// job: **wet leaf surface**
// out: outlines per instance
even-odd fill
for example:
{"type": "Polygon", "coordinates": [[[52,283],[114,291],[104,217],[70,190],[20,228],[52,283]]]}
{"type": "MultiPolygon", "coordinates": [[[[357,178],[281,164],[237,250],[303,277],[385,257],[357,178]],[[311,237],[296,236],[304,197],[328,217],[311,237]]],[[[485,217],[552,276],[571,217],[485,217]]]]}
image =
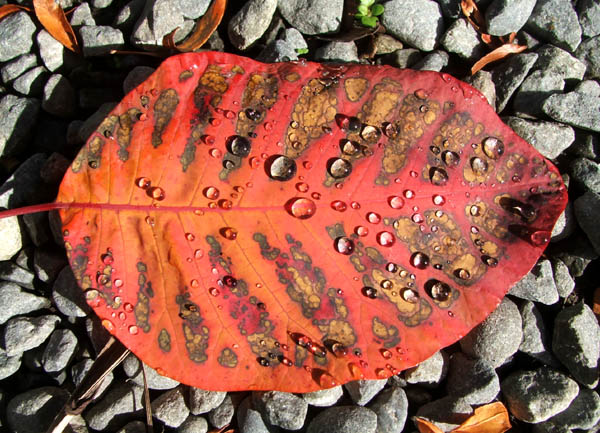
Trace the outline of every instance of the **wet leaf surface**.
{"type": "Polygon", "coordinates": [[[511,286],[530,270],[546,246],[554,223],[566,204],[566,192],[556,168],[501,122],[480,92],[446,74],[354,65],[328,66],[308,62],[265,64],[224,53],[191,53],[168,58],[150,78],[125,97],[90,138],[64,178],[57,201],[73,205],[60,211],[70,264],[88,302],[111,333],[158,373],[204,389],[223,390],[259,389],[307,392],[362,378],[382,379],[414,365],[460,338],[491,313],[511,286]]]}

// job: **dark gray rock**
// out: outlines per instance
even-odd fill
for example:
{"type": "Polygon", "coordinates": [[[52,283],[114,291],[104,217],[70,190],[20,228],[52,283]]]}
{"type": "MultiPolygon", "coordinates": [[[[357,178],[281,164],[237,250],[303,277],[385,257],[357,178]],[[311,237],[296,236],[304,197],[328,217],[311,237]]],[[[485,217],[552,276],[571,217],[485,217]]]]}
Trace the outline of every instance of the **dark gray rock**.
{"type": "Polygon", "coordinates": [[[496,398],[500,391],[500,385],[498,377],[495,370],[488,362],[483,359],[472,359],[460,352],[456,352],[450,359],[450,366],[446,388],[449,395],[462,399],[467,403],[471,405],[477,405],[489,403],[496,398]]]}
{"type": "Polygon", "coordinates": [[[403,431],[404,426],[407,418],[408,408],[408,402],[406,394],[402,388],[398,386],[393,386],[381,392],[368,407],[377,414],[377,433],[395,433],[403,431]]]}
{"type": "Polygon", "coordinates": [[[408,369],[404,373],[404,377],[408,384],[418,384],[422,386],[434,388],[445,378],[448,370],[448,357],[444,351],[438,351],[427,359],[416,366],[408,369]]]}
{"type": "Polygon", "coordinates": [[[464,17],[453,22],[448,28],[440,40],[441,45],[450,53],[454,53],[463,58],[472,61],[479,59],[485,54],[485,46],[476,31],[464,17]]]}
{"type": "Polygon", "coordinates": [[[410,48],[406,48],[404,49],[398,50],[390,55],[391,62],[390,63],[395,66],[402,69],[407,68],[417,63],[422,59],[422,55],[420,51],[416,49],[410,48]]]}
{"type": "MultiPolygon", "coordinates": [[[[559,217],[552,231],[551,242],[557,242],[570,236],[576,229],[576,225],[572,202],[569,202],[564,210],[559,217]]],[[[559,290],[560,295],[560,289],[557,285],[557,290],[559,290]]]]}
{"type": "MultiPolygon", "coordinates": [[[[145,380],[149,389],[164,390],[172,389],[179,385],[179,382],[170,378],[161,375],[154,369],[144,364],[145,380]]],[[[142,365],[138,358],[131,354],[123,361],[123,368],[125,372],[131,379],[131,381],[141,387],[144,387],[144,376],[141,369],[142,365]]]]}
{"type": "Polygon", "coordinates": [[[277,427],[267,426],[260,413],[253,406],[252,401],[252,397],[248,395],[240,404],[237,409],[237,422],[240,433],[274,433],[279,431],[277,427]]]}
{"type": "Polygon", "coordinates": [[[147,433],[146,424],[145,422],[141,421],[131,421],[123,426],[121,429],[119,429],[117,433],[147,433]]]}
{"type": "Polygon", "coordinates": [[[375,51],[376,55],[381,55],[390,54],[398,50],[403,48],[402,42],[391,36],[386,34],[378,34],[375,38],[375,51]]]}
{"type": "Polygon", "coordinates": [[[118,425],[122,425],[128,420],[135,416],[135,412],[141,412],[143,408],[142,402],[143,398],[143,389],[131,383],[121,383],[109,390],[107,394],[88,409],[84,416],[89,428],[96,430],[114,429],[118,425]]]}
{"type": "Polygon", "coordinates": [[[575,287],[575,281],[571,276],[568,267],[562,260],[558,259],[551,260],[555,284],[560,297],[565,298],[569,296],[572,292],[575,287]]]}
{"type": "Polygon", "coordinates": [[[56,329],[51,335],[46,345],[41,359],[44,370],[49,373],[56,373],[66,368],[75,355],[78,346],[78,342],[74,333],[68,329],[56,329]]]}
{"type": "Polygon", "coordinates": [[[600,194],[600,164],[585,158],[576,158],[570,165],[570,172],[572,179],[581,185],[586,190],[592,191],[597,194],[600,194]]]}
{"type": "Polygon", "coordinates": [[[29,53],[32,47],[33,43],[34,34],[36,30],[36,26],[27,13],[23,11],[20,11],[9,15],[0,21],[0,62],[5,62],[23,54],[29,53]]]}
{"type": "Polygon", "coordinates": [[[576,57],[584,63],[587,67],[587,72],[588,78],[600,78],[600,35],[599,35],[582,42],[575,53],[576,57]]]}
{"type": "Polygon", "coordinates": [[[503,36],[519,31],[525,24],[530,16],[536,3],[536,0],[494,0],[485,10],[485,16],[487,24],[487,32],[492,35],[503,36]]]}
{"type": "Polygon", "coordinates": [[[240,50],[245,50],[260,38],[267,30],[277,7],[277,0],[250,0],[232,17],[228,24],[228,31],[229,39],[236,48],[240,50]]]}
{"type": "Polygon", "coordinates": [[[579,392],[577,383],[563,374],[551,369],[543,367],[533,371],[518,371],[507,377],[501,384],[502,391],[511,413],[519,420],[530,423],[538,423],[546,420],[568,408],[579,392]]]}
{"type": "Polygon", "coordinates": [[[538,55],[534,53],[521,53],[513,56],[504,61],[492,70],[492,79],[496,87],[496,96],[497,112],[501,112],[506,106],[511,96],[521,84],[538,58],[538,55]]]}
{"type": "Polygon", "coordinates": [[[582,80],[586,71],[586,64],[574,57],[568,52],[551,44],[546,44],[535,51],[539,57],[533,68],[535,70],[541,70],[559,75],[566,80],[572,79],[577,80],[582,80]]]}
{"type": "Polygon", "coordinates": [[[288,23],[302,33],[308,35],[335,32],[339,29],[342,18],[344,0],[278,0],[278,6],[279,12],[288,23]]]}
{"type": "Polygon", "coordinates": [[[261,413],[267,422],[273,425],[289,430],[299,430],[304,424],[308,408],[308,403],[303,399],[293,394],[284,392],[274,391],[258,392],[253,393],[253,404],[261,413]]]}
{"type": "Polygon", "coordinates": [[[12,356],[9,356],[4,349],[0,346],[0,380],[7,378],[13,374],[21,367],[22,352],[12,356]]]}
{"type": "Polygon", "coordinates": [[[258,60],[266,63],[281,62],[285,61],[298,60],[298,51],[309,49],[301,33],[294,28],[290,28],[283,31],[280,39],[278,39],[268,45],[258,56],[258,60]]]}
{"type": "Polygon", "coordinates": [[[548,350],[548,337],[545,325],[541,314],[533,302],[529,301],[525,301],[518,307],[521,314],[523,326],[523,339],[519,348],[520,351],[548,365],[555,367],[560,366],[548,350]]]}
{"type": "Polygon", "coordinates": [[[520,298],[542,303],[547,305],[551,305],[559,301],[559,296],[554,282],[551,264],[549,260],[545,259],[541,259],[532,269],[529,273],[518,282],[510,289],[509,294],[520,298]]]}
{"type": "Polygon", "coordinates": [[[12,156],[21,152],[27,144],[36,123],[40,106],[40,102],[32,98],[21,98],[10,94],[0,98],[0,156],[12,156]]]}
{"type": "Polygon", "coordinates": [[[600,355],[600,327],[592,310],[585,303],[581,302],[575,305],[565,308],[557,315],[554,324],[554,330],[552,348],[557,358],[567,367],[574,378],[587,387],[594,388],[598,383],[598,359],[600,355]]]}
{"type": "Polygon", "coordinates": [[[447,396],[440,399],[425,404],[418,409],[416,415],[434,424],[443,431],[448,432],[454,429],[468,418],[473,412],[473,408],[462,399],[451,396],[447,396]]]}
{"type": "MultiPolygon", "coordinates": [[[[144,0],[131,0],[122,7],[115,18],[114,23],[114,27],[119,29],[126,33],[130,33],[133,29],[136,22],[140,16],[147,2],[144,0]]],[[[205,0],[200,1],[194,3],[200,3],[205,0]]]]}
{"type": "Polygon", "coordinates": [[[140,84],[144,82],[156,69],[151,67],[145,66],[135,66],[128,74],[123,83],[123,90],[124,94],[127,94],[134,89],[140,84]]]}
{"type": "Polygon", "coordinates": [[[50,250],[46,248],[36,248],[34,255],[34,269],[36,276],[39,280],[49,284],[53,283],[59,273],[67,263],[66,257],[63,251],[54,250],[50,250]]]}
{"type": "Polygon", "coordinates": [[[554,122],[539,121],[539,122],[526,120],[516,117],[509,117],[503,120],[521,137],[536,148],[543,156],[549,159],[555,159],[575,141],[575,131],[570,126],[554,122]]]}
{"type": "Polygon", "coordinates": [[[42,107],[45,111],[59,117],[70,117],[77,107],[75,91],[67,79],[63,76],[59,74],[54,74],[46,82],[43,92],[42,107]]]}
{"type": "Polygon", "coordinates": [[[34,318],[20,317],[10,319],[7,323],[4,329],[4,345],[8,356],[13,356],[39,346],[50,336],[56,325],[60,320],[59,316],[51,315],[45,315],[34,318]]]}
{"type": "Polygon", "coordinates": [[[208,423],[205,418],[199,416],[195,416],[191,415],[180,425],[177,431],[179,433],[207,433],[208,429],[208,423]]]}
{"type": "Polygon", "coordinates": [[[308,393],[302,394],[302,397],[309,405],[319,407],[328,407],[333,405],[341,398],[343,394],[343,390],[341,386],[337,386],[327,389],[320,390],[308,393]]]}
{"type": "Polygon", "coordinates": [[[448,65],[449,56],[445,51],[436,50],[428,54],[420,61],[413,66],[414,69],[425,71],[434,71],[438,72],[448,65]]]}
{"type": "Polygon", "coordinates": [[[72,13],[70,19],[70,23],[72,27],[77,27],[85,25],[90,26],[95,26],[96,23],[92,15],[91,10],[88,3],[84,2],[75,8],[72,13]]]}
{"type": "Polygon", "coordinates": [[[597,226],[597,219],[600,214],[600,195],[599,195],[588,190],[585,194],[575,200],[574,205],[574,212],[578,223],[587,236],[597,254],[600,254],[600,232],[597,226]]]}
{"type": "Polygon", "coordinates": [[[382,379],[380,380],[361,380],[349,382],[344,385],[354,403],[360,406],[364,406],[376,396],[385,386],[387,382],[387,379],[382,379]]]}
{"type": "Polygon", "coordinates": [[[135,28],[130,38],[132,44],[145,48],[152,48],[157,45],[162,45],[163,37],[179,27],[183,27],[184,23],[183,15],[180,9],[178,1],[164,0],[152,0],[146,2],[145,6],[135,25],[135,28]]]}
{"type": "Polygon", "coordinates": [[[230,395],[227,395],[220,405],[208,413],[208,419],[211,424],[217,428],[220,429],[224,427],[230,423],[234,415],[235,409],[230,395]]]}
{"type": "Polygon", "coordinates": [[[209,412],[219,406],[225,398],[227,392],[211,391],[203,390],[194,387],[190,387],[189,394],[189,404],[190,412],[194,415],[200,415],[209,412]]]}
{"type": "Polygon", "coordinates": [[[358,432],[365,433],[375,433],[377,429],[377,416],[372,410],[358,406],[336,406],[325,410],[318,414],[310,423],[308,427],[307,433],[354,433],[358,432]]]}
{"type": "Polygon", "coordinates": [[[211,3],[211,0],[179,0],[179,7],[184,17],[190,19],[194,20],[204,15],[211,3]]]}
{"type": "Polygon", "coordinates": [[[572,92],[561,94],[554,94],[548,97],[544,102],[541,109],[550,117],[560,122],[566,123],[579,128],[599,132],[600,130],[600,85],[594,81],[589,80],[583,82],[572,92]]]}
{"type": "Polygon", "coordinates": [[[152,413],[154,417],[162,422],[167,426],[177,428],[188,418],[189,410],[185,402],[182,389],[179,387],[163,393],[153,400],[151,405],[152,409],[152,413]]]}
{"type": "Polygon", "coordinates": [[[14,283],[1,281],[0,284],[0,305],[4,306],[0,310],[0,324],[4,324],[7,320],[19,315],[50,307],[50,301],[45,298],[23,290],[20,286],[14,283]]]}
{"type": "Polygon", "coordinates": [[[359,62],[357,48],[354,42],[332,41],[334,42],[329,42],[316,50],[315,55],[315,59],[320,61],[331,62],[359,62]]]}
{"type": "Polygon", "coordinates": [[[13,432],[18,433],[39,433],[47,430],[55,416],[66,402],[69,397],[68,391],[55,387],[42,387],[29,390],[17,395],[10,400],[6,409],[6,415],[8,424],[13,432]]]}
{"type": "Polygon", "coordinates": [[[84,317],[91,313],[91,309],[87,304],[83,293],[76,280],[70,267],[66,265],[58,275],[53,285],[52,296],[53,301],[58,310],[67,317],[84,317]]]}
{"type": "Polygon", "coordinates": [[[569,0],[537,0],[535,7],[528,21],[526,27],[531,33],[562,48],[564,48],[572,52],[577,48],[581,41],[581,29],[577,15],[572,4],[569,0]]]}
{"type": "Polygon", "coordinates": [[[17,284],[24,288],[33,289],[33,283],[35,276],[32,272],[19,266],[12,262],[0,262],[0,280],[12,282],[17,284]]]}
{"type": "Polygon", "coordinates": [[[588,430],[593,428],[600,420],[600,396],[594,391],[582,388],[579,393],[566,410],[550,418],[548,422],[571,429],[577,429],[588,430]]]}
{"type": "Polygon", "coordinates": [[[577,3],[577,11],[582,32],[584,37],[588,38],[596,36],[600,34],[600,3],[594,0],[579,0],[577,3]]]}
{"type": "Polygon", "coordinates": [[[486,98],[489,104],[495,109],[496,105],[496,92],[494,83],[492,80],[492,74],[487,71],[481,70],[477,72],[477,73],[466,78],[464,81],[471,85],[482,93],[486,98]]]}
{"type": "Polygon", "coordinates": [[[79,30],[81,41],[83,54],[87,57],[98,56],[108,55],[112,49],[122,49],[124,46],[124,42],[123,33],[119,30],[109,26],[82,26],[79,30]]]}
{"type": "Polygon", "coordinates": [[[565,82],[561,75],[545,70],[536,70],[531,73],[522,83],[516,92],[513,101],[513,107],[516,115],[520,117],[529,118],[545,118],[542,108],[543,101],[553,94],[564,90],[565,82]]]}
{"type": "MultiPolygon", "coordinates": [[[[45,30],[41,30],[37,35],[37,43],[41,59],[44,65],[49,71],[54,72],[62,68],[73,68],[79,61],[76,54],[67,49],[59,42],[55,39],[45,30]]],[[[86,5],[87,7],[87,3],[83,3],[78,9],[86,5]]]]}
{"type": "MultiPolygon", "coordinates": [[[[81,361],[75,364],[71,368],[71,375],[73,379],[73,383],[77,386],[81,383],[87,373],[91,368],[94,362],[91,358],[86,358],[81,361]]],[[[109,372],[105,377],[102,383],[95,394],[95,399],[100,398],[112,383],[114,378],[113,372],[109,372]]]]}
{"type": "Polygon", "coordinates": [[[2,82],[6,84],[10,84],[14,80],[25,72],[37,66],[37,57],[33,54],[24,54],[9,62],[4,65],[0,70],[0,77],[2,78],[2,82]]]}
{"type": "Polygon", "coordinates": [[[505,360],[517,351],[522,340],[522,324],[520,315],[517,306],[507,298],[504,298],[495,311],[490,314],[485,320],[471,331],[460,341],[460,345],[463,351],[470,356],[485,359],[494,367],[502,365],[505,360]]]}
{"type": "Polygon", "coordinates": [[[12,86],[15,91],[25,96],[39,96],[42,92],[45,83],[48,77],[48,70],[43,66],[38,66],[29,70],[13,81],[12,86]]]}
{"type": "Polygon", "coordinates": [[[384,3],[385,11],[382,17],[382,23],[388,32],[402,41],[423,51],[432,51],[443,34],[444,28],[443,20],[440,7],[435,1],[429,0],[392,0],[384,3]]]}

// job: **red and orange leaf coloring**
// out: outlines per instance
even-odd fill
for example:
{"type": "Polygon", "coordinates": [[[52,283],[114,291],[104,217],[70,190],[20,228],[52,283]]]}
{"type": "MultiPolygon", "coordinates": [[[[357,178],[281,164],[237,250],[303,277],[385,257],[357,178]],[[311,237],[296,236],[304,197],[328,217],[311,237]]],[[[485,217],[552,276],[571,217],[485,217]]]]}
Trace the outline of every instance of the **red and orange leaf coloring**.
{"type": "Polygon", "coordinates": [[[385,378],[423,360],[441,348],[455,342],[493,311],[510,287],[530,270],[544,249],[553,226],[566,203],[566,193],[557,169],[501,122],[480,93],[446,74],[357,65],[329,66],[312,63],[265,64],[223,53],[190,53],[169,58],[148,80],[126,96],[92,135],[64,178],[57,202],[73,204],[60,212],[71,266],[87,300],[108,330],[144,361],[164,375],[204,389],[223,390],[261,389],[306,392],[358,379],[385,378]]]}

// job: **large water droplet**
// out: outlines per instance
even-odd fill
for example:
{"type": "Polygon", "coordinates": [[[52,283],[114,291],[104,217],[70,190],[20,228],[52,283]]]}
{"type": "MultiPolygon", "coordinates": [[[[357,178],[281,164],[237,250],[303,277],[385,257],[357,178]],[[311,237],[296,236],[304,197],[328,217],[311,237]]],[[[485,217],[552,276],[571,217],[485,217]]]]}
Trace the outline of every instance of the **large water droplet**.
{"type": "Polygon", "coordinates": [[[355,228],[355,233],[359,236],[364,237],[368,235],[369,231],[366,227],[362,226],[358,226],[356,227],[355,228]]]}
{"type": "Polygon", "coordinates": [[[429,257],[425,254],[421,252],[416,252],[411,256],[410,261],[411,265],[419,269],[425,269],[429,266],[430,261],[429,257]]]}
{"type": "Polygon", "coordinates": [[[471,168],[475,174],[480,175],[484,175],[488,170],[488,164],[484,159],[477,157],[475,157],[470,160],[471,168]]]}
{"type": "Polygon", "coordinates": [[[432,202],[436,205],[441,205],[445,204],[446,200],[443,196],[439,195],[434,195],[432,198],[432,202]]]}
{"type": "Polygon", "coordinates": [[[361,148],[359,144],[357,142],[346,139],[344,139],[340,141],[340,145],[342,153],[351,156],[355,155],[360,152],[361,148]]]}
{"type": "Polygon", "coordinates": [[[366,286],[368,287],[363,287],[362,291],[363,295],[371,299],[376,299],[377,297],[377,291],[375,288],[366,286]]]}
{"type": "Polygon", "coordinates": [[[520,217],[523,221],[528,222],[532,222],[537,216],[537,212],[534,206],[508,197],[504,197],[500,199],[500,205],[506,210],[520,217]]]}
{"type": "Polygon", "coordinates": [[[345,202],[338,200],[336,200],[331,203],[332,210],[333,209],[339,212],[344,212],[347,208],[347,206],[345,202]]]}
{"type": "Polygon", "coordinates": [[[442,186],[446,184],[448,180],[449,179],[448,174],[443,168],[437,167],[432,167],[429,171],[430,180],[432,184],[438,186],[442,186]]]}
{"type": "Polygon", "coordinates": [[[328,165],[328,171],[331,176],[336,179],[346,178],[352,171],[352,166],[350,162],[344,159],[340,158],[333,158],[328,161],[327,167],[328,165]]]}
{"type": "Polygon", "coordinates": [[[235,240],[237,237],[237,230],[231,227],[225,227],[220,230],[220,234],[225,238],[229,240],[235,240]]]}
{"type": "Polygon", "coordinates": [[[336,251],[340,253],[345,255],[349,255],[353,253],[354,249],[354,243],[350,238],[343,236],[344,237],[339,237],[335,239],[334,243],[334,247],[336,251]]]}
{"type": "Polygon", "coordinates": [[[410,288],[403,288],[401,292],[401,296],[404,301],[414,304],[418,302],[419,298],[419,296],[417,292],[410,288]]]}
{"type": "Polygon", "coordinates": [[[227,143],[227,147],[229,151],[234,155],[242,157],[248,156],[251,150],[251,145],[250,141],[246,138],[238,135],[235,135],[228,138],[227,143]]]}
{"type": "Polygon", "coordinates": [[[151,186],[151,182],[149,178],[143,177],[139,177],[141,178],[136,179],[136,186],[140,188],[145,189],[149,188],[151,186]]]}
{"type": "Polygon", "coordinates": [[[154,199],[155,200],[159,201],[164,200],[165,196],[165,193],[163,189],[159,187],[151,187],[146,190],[147,191],[147,195],[154,199]]]}
{"type": "Polygon", "coordinates": [[[454,275],[458,278],[462,280],[468,280],[472,277],[471,276],[470,272],[466,269],[462,268],[459,268],[454,271],[454,275]]]}
{"type": "Polygon", "coordinates": [[[287,181],[291,179],[296,175],[297,169],[296,162],[290,158],[286,156],[282,155],[276,155],[269,160],[268,169],[268,173],[271,178],[275,180],[282,181],[287,181]]]}
{"type": "Polygon", "coordinates": [[[452,292],[451,287],[447,284],[438,280],[432,279],[427,281],[425,285],[426,291],[431,298],[437,301],[442,302],[448,300],[452,292]]]}
{"type": "Polygon", "coordinates": [[[382,231],[377,234],[377,241],[381,246],[386,247],[391,247],[395,243],[395,239],[394,235],[390,232],[386,231],[382,231]]]}
{"type": "Polygon", "coordinates": [[[547,244],[550,240],[551,236],[551,232],[547,231],[541,231],[537,230],[539,231],[534,231],[530,236],[531,243],[536,246],[543,246],[547,244]]]}
{"type": "Polygon", "coordinates": [[[381,222],[381,216],[378,214],[374,212],[368,212],[366,216],[367,221],[372,224],[377,224],[381,222]]]}
{"type": "Polygon", "coordinates": [[[378,127],[370,125],[365,125],[362,129],[360,133],[361,138],[367,142],[370,143],[376,143],[379,139],[381,136],[381,131],[378,127]]]}
{"type": "Polygon", "coordinates": [[[311,217],[315,214],[316,210],[316,206],[313,200],[306,198],[292,198],[286,205],[286,209],[290,214],[296,218],[301,219],[307,219],[311,217]]]}
{"type": "Polygon", "coordinates": [[[441,155],[443,162],[448,166],[452,167],[458,165],[460,161],[460,156],[455,152],[448,150],[444,150],[441,155]]]}
{"type": "Polygon", "coordinates": [[[489,157],[493,159],[497,159],[504,154],[504,145],[502,141],[497,138],[493,137],[487,137],[482,141],[483,149],[484,153],[489,157]]]}
{"type": "Polygon", "coordinates": [[[397,196],[392,196],[388,198],[388,202],[391,208],[396,209],[401,209],[404,205],[404,201],[401,197],[397,196]]]}

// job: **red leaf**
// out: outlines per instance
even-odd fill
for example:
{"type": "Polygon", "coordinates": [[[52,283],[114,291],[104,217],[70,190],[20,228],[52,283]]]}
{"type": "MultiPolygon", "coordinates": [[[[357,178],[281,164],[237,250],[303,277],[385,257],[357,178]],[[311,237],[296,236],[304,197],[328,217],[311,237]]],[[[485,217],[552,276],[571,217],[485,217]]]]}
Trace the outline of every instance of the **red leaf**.
{"type": "Polygon", "coordinates": [[[145,362],[162,373],[187,384],[215,390],[263,389],[306,392],[361,378],[383,378],[414,365],[463,336],[494,309],[511,286],[530,270],[543,250],[555,222],[566,204],[566,192],[556,168],[500,121],[483,96],[473,88],[445,74],[360,65],[327,66],[311,63],[263,64],[227,53],[189,53],[170,58],[145,82],[125,97],[92,135],[63,180],[57,202],[72,205],[60,211],[70,263],[88,301],[108,329],[145,362]]]}
{"type": "Polygon", "coordinates": [[[64,46],[70,50],[77,53],[80,51],[79,45],[73,30],[71,26],[67,20],[63,11],[57,3],[53,0],[34,0],[33,4],[36,16],[45,29],[58,41],[64,46]]]}

